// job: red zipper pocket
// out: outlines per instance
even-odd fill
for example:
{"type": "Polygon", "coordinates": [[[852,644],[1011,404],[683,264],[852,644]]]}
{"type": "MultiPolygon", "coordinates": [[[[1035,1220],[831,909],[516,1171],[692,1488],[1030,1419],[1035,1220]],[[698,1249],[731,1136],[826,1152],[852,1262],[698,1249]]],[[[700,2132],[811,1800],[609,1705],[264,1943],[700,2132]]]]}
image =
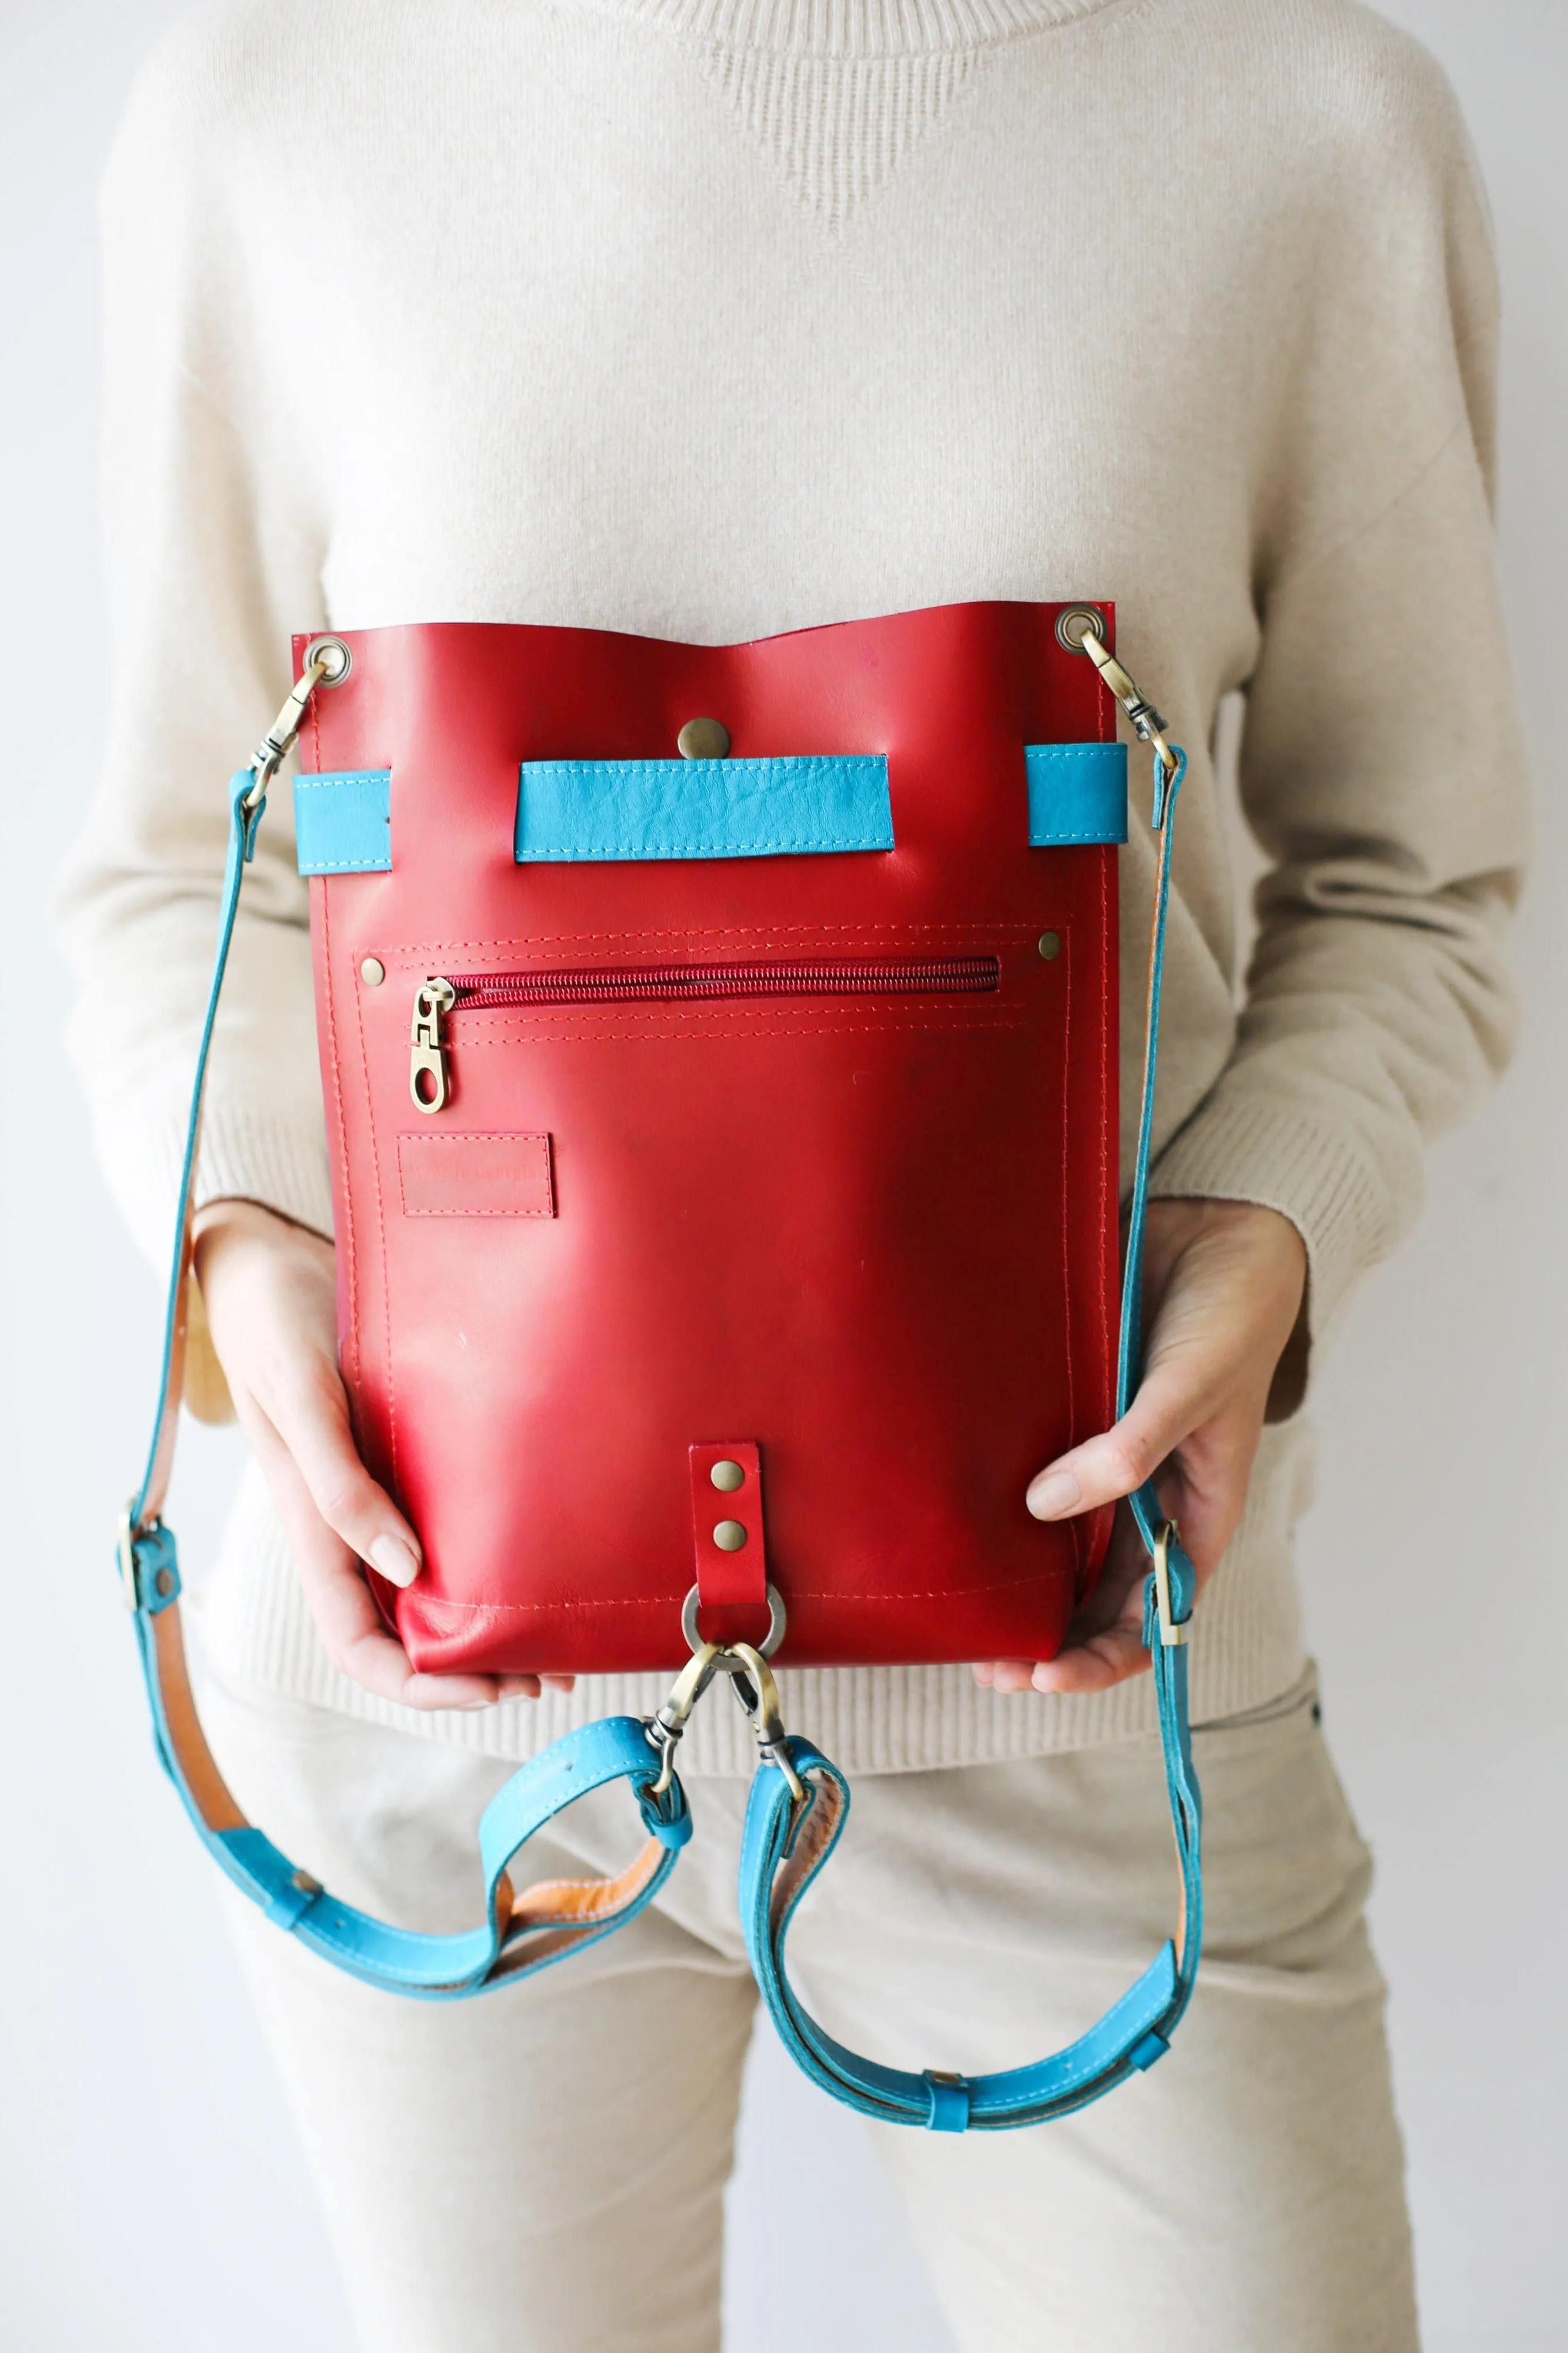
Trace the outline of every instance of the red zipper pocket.
{"type": "Polygon", "coordinates": [[[416,989],[411,1037],[410,1092],[416,1106],[426,1113],[441,1110],[447,1097],[444,1020],[463,1009],[506,1009],[585,1004],[679,1003],[813,997],[991,994],[1000,988],[1000,959],[994,955],[945,957],[790,958],[569,969],[542,968],[506,973],[429,977],[416,989]]]}

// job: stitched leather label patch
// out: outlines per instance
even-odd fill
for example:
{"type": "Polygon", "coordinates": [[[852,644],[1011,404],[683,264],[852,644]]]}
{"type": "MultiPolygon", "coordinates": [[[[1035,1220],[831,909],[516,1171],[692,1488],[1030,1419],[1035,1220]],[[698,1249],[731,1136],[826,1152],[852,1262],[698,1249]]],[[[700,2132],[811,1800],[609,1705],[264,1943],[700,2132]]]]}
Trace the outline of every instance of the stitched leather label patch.
{"type": "Polygon", "coordinates": [[[546,1134],[403,1134],[397,1140],[403,1211],[407,1216],[553,1217],[555,1213],[550,1138],[546,1134]]]}

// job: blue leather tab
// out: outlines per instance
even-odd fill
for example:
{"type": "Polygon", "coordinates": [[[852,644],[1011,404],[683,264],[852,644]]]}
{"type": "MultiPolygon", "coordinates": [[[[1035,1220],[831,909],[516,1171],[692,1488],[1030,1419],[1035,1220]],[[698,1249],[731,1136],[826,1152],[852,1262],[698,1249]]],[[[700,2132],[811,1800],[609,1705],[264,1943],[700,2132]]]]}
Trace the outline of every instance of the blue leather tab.
{"type": "Polygon", "coordinates": [[[365,770],[338,773],[298,774],[293,787],[298,871],[303,876],[391,871],[390,809],[391,770],[365,770]]]}
{"type": "Polygon", "coordinates": [[[1155,2030],[1151,2030],[1142,2042],[1135,2045],[1127,2054],[1130,2063],[1141,2072],[1145,2072],[1168,2052],[1170,2045],[1166,2038],[1155,2030]]]}
{"type": "Polygon", "coordinates": [[[709,859],[891,849],[893,837],[887,761],[883,755],[805,755],[763,758],[537,761],[521,765],[515,841],[517,862],[709,859]]]}
{"type": "Polygon", "coordinates": [[[1119,743],[1079,743],[1026,746],[1030,843],[1033,847],[1121,844],[1128,839],[1127,747],[1119,743]]]}

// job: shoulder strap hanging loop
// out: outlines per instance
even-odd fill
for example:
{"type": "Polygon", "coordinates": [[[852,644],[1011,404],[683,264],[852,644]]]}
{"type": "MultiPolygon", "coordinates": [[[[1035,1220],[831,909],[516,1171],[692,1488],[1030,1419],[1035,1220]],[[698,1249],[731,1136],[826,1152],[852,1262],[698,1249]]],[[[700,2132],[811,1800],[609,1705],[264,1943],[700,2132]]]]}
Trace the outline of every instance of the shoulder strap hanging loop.
{"type": "MultiPolygon", "coordinates": [[[[1202,1942],[1201,1798],[1191,1750],[1187,1639],[1195,1593],[1195,1573],[1149,1481],[1128,1500],[1152,1565],[1144,1585],[1143,1639],[1152,1654],[1162,1756],[1182,1893],[1176,1933],[1138,1979],[1087,2033],[1052,2056],[1015,2069],[970,2078],[931,2070],[918,2075],[863,2058],[837,2042],[806,2012],[787,1976],[784,1948],[795,1907],[838,1841],[850,1802],[847,1782],[822,1753],[799,1737],[782,1744],[807,1793],[797,1799],[776,1762],[765,1760],[754,1779],[743,1835],[739,1892],[742,1926],[754,1975],[782,2041],[805,2073],[837,2099],[879,2120],[948,2132],[1034,2126],[1083,2106],[1163,2056],[1192,1995],[1202,1942]]],[[[1094,631],[1080,640],[1154,754],[1152,822],[1159,838],[1152,924],[1142,1095],[1123,1277],[1116,1392],[1116,1418],[1125,1413],[1142,1364],[1141,1293],[1174,806],[1186,765],[1184,752],[1165,741],[1163,722],[1094,631]]]]}
{"type": "MultiPolygon", "coordinates": [[[[637,1717],[615,1716],[565,1736],[513,1775],[480,1817],[479,1841],[487,1891],[486,1925],[452,1936],[419,1936],[342,1904],[250,1825],[226,1786],[195,1715],[182,1635],[175,1539],[161,1520],[177,1429],[192,1261],[192,1212],[206,1071],[245,868],[251,861],[268,786],[296,737],[313,691],[347,676],[350,649],[330,638],[309,647],[305,669],[250,765],[230,779],[230,828],[213,971],[201,1030],[179,1191],[157,1413],[142,1482],[121,1519],[117,1564],[135,1626],[159,1754],[204,1844],[236,1886],[322,1957],[384,1989],[432,1999],[465,1998],[563,1957],[632,1918],[653,1899],[691,1830],[684,1791],[673,1770],[673,1726],[662,1740],[637,1717]],[[544,1883],[518,1895],[507,1866],[525,1840],[579,1795],[619,1778],[627,1780],[650,1836],[636,1861],[615,1880],[544,1883]]],[[[1189,1745],[1185,1638],[1196,1579],[1150,1484],[1130,1500],[1155,1566],[1145,1585],[1145,1641],[1152,1646],[1163,1759],[1184,1889],[1179,1934],[1099,2024],[1065,2051],[1034,2065],[971,2080],[931,2071],[916,2077],[855,2056],[825,2034],[798,2003],[784,1969],[784,1942],[796,1903],[836,1844],[849,1801],[844,1777],[809,1743],[785,1735],[766,1694],[772,1679],[758,1659],[756,1722],[763,1757],[748,1810],[740,1877],[742,1921],[752,1967],[786,2049],[826,2091],[875,2116],[950,2131],[1037,2123],[1086,2103],[1161,2056],[1190,1995],[1201,1943],[1200,1800],[1189,1745]]],[[[1124,1411],[1140,1348],[1138,1314],[1173,804],[1186,763],[1119,663],[1085,643],[1156,755],[1153,822],[1161,836],[1153,914],[1142,1108],[1122,1298],[1117,1398],[1124,1411]]]]}
{"type": "Polygon", "coordinates": [[[566,1735],[520,1769],[488,1805],[478,1830],[487,1894],[485,1925],[453,1936],[425,1936],[396,1928],[339,1901],[250,1825],[225,1782],[196,1716],[181,1628],[179,1572],[174,1538],[161,1518],[177,1434],[192,1267],[193,1206],[207,1067],[245,870],[252,859],[268,785],[294,741],[314,690],[346,677],[351,656],[340,640],[322,638],[310,646],[300,678],[249,765],[229,780],[230,824],[215,958],[201,1029],[180,1180],[155,1421],[142,1483],[121,1518],[117,1557],[123,1595],[132,1613],[158,1753],[203,1843],[231,1882],[302,1943],[353,1975],[385,1989],[435,2000],[469,1996],[547,1965],[619,1927],[652,1901],[692,1827],[682,1787],[637,1717],[614,1716],[566,1735]],[[519,1894],[509,1874],[510,1858],[538,1829],[587,1789],[626,1779],[648,1834],[634,1862],[614,1879],[546,1882],[519,1894]]]}

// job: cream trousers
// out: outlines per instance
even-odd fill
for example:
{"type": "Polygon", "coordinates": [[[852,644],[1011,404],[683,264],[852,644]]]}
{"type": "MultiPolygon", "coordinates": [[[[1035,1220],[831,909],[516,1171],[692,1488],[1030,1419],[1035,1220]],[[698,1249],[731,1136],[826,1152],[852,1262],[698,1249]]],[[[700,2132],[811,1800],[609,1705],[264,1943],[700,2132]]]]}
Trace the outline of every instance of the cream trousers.
{"type": "MultiPolygon", "coordinates": [[[[1416,2341],[1400,2142],[1392,2106],[1380,1979],[1363,1918],[1371,1867],[1323,1743],[1310,1677],[1270,1706],[1195,1735],[1205,1806],[1206,1949],[1195,2000],[1165,2060],[1098,2105],[1043,2128],[962,2137],[870,2127],[963,2353],[1413,2353],[1416,2341]]],[[[655,1907],[617,1935],[529,1983],[448,2007],[384,1996],[330,1969],[235,1899],[237,1936],[321,2194],[366,2353],[710,2353],[718,2346],[722,2211],[743,2058],[759,2011],[734,1914],[742,1783],[702,1778],[689,1785],[697,1831],[655,1907]]],[[[791,1955],[805,1994],[831,2033],[894,2064],[981,2070],[1032,2059],[1078,2034],[1149,1960],[1174,1918],[1174,1872],[1155,1746],[1142,1739],[1010,1764],[861,1778],[842,1846],[797,1918],[791,1955]]],[[[250,1816],[342,1895],[430,1931],[474,1924],[481,1914],[473,1825],[507,1765],[209,1677],[203,1702],[216,1753],[250,1816]]],[[[619,1868],[642,1835],[624,1789],[584,1799],[530,1850],[526,1878],[619,1868]]]]}

